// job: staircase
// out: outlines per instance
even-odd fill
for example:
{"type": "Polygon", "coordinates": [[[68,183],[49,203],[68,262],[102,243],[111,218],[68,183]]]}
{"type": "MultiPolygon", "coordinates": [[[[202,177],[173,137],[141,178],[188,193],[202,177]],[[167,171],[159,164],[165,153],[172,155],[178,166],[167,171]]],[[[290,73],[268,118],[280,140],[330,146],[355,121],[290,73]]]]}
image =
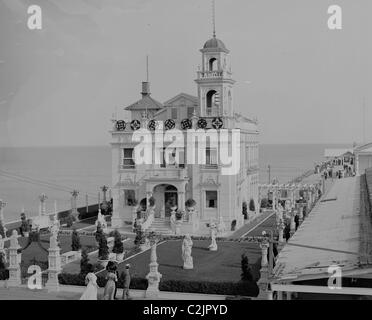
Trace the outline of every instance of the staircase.
{"type": "Polygon", "coordinates": [[[174,233],[171,229],[170,223],[169,219],[161,218],[155,218],[149,229],[151,229],[157,233],[163,234],[166,235],[173,235],[174,233]]]}

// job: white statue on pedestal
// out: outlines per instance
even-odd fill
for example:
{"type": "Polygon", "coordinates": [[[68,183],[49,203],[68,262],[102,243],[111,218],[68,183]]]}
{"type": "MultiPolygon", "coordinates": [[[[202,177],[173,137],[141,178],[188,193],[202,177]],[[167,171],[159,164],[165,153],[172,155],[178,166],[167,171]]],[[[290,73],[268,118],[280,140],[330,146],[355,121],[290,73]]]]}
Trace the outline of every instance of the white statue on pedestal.
{"type": "Polygon", "coordinates": [[[182,256],[184,263],[183,268],[186,269],[193,269],[193,260],[192,255],[191,257],[193,243],[191,238],[189,234],[186,234],[183,241],[182,246],[182,256]]]}
{"type": "Polygon", "coordinates": [[[211,237],[211,244],[209,246],[209,250],[212,251],[217,251],[218,247],[216,242],[217,230],[215,223],[211,223],[210,225],[211,237]]]}
{"type": "Polygon", "coordinates": [[[101,214],[101,210],[99,208],[97,219],[95,224],[97,227],[99,223],[104,231],[107,227],[107,223],[105,219],[104,215],[101,214]]]}
{"type": "Polygon", "coordinates": [[[222,216],[219,217],[219,222],[217,226],[217,231],[219,235],[222,235],[226,230],[226,226],[225,224],[222,216]]]}

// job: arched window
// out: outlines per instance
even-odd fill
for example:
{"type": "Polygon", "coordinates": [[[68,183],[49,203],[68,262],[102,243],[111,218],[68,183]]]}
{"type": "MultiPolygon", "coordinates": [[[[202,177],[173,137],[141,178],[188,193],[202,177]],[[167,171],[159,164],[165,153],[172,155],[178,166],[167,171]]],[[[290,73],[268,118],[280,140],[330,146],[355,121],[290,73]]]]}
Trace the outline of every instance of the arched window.
{"type": "Polygon", "coordinates": [[[206,109],[207,115],[212,115],[212,108],[218,106],[218,96],[216,91],[215,90],[211,90],[207,92],[206,99],[206,109]]]}
{"type": "Polygon", "coordinates": [[[232,110],[232,97],[230,89],[228,92],[228,110],[230,114],[232,110]]]}
{"type": "Polygon", "coordinates": [[[209,71],[216,71],[217,69],[217,59],[215,58],[211,58],[209,61],[209,71]]]}

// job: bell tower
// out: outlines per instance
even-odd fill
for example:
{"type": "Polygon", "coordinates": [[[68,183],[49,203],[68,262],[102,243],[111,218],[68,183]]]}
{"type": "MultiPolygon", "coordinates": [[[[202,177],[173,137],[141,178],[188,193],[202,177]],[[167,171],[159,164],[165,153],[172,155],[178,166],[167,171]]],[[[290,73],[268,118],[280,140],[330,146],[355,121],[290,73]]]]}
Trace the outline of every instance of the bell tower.
{"type": "Polygon", "coordinates": [[[196,82],[198,86],[199,108],[199,116],[204,117],[232,117],[234,113],[233,100],[233,86],[235,82],[232,78],[231,66],[230,61],[229,51],[221,40],[216,38],[214,12],[214,5],[213,7],[213,37],[206,42],[200,51],[202,54],[202,59],[201,70],[198,69],[196,82]]]}

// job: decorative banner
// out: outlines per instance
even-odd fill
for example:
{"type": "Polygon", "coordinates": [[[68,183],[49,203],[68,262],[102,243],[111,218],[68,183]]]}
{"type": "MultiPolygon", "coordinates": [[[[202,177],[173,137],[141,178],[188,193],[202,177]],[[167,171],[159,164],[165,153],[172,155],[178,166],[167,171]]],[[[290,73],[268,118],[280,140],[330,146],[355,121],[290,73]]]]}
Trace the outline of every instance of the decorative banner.
{"type": "Polygon", "coordinates": [[[157,128],[157,124],[155,120],[150,120],[148,124],[148,129],[153,131],[157,128]]]}
{"type": "Polygon", "coordinates": [[[198,128],[205,129],[207,126],[207,122],[204,118],[200,118],[197,123],[198,127],[198,128]]]}
{"type": "Polygon", "coordinates": [[[165,126],[166,130],[170,130],[175,128],[175,121],[173,119],[169,119],[165,121],[165,126]]]}
{"type": "Polygon", "coordinates": [[[215,118],[212,121],[212,126],[214,129],[218,129],[222,128],[223,124],[223,120],[219,117],[215,118]]]}
{"type": "Polygon", "coordinates": [[[124,131],[126,127],[126,124],[124,120],[118,120],[116,123],[116,129],[119,131],[124,131]]]}
{"type": "Polygon", "coordinates": [[[141,125],[141,122],[138,120],[132,120],[130,124],[131,129],[135,131],[139,129],[141,125]]]}
{"type": "Polygon", "coordinates": [[[181,128],[184,130],[191,129],[192,127],[192,121],[189,119],[185,119],[181,121],[181,128]]]}

